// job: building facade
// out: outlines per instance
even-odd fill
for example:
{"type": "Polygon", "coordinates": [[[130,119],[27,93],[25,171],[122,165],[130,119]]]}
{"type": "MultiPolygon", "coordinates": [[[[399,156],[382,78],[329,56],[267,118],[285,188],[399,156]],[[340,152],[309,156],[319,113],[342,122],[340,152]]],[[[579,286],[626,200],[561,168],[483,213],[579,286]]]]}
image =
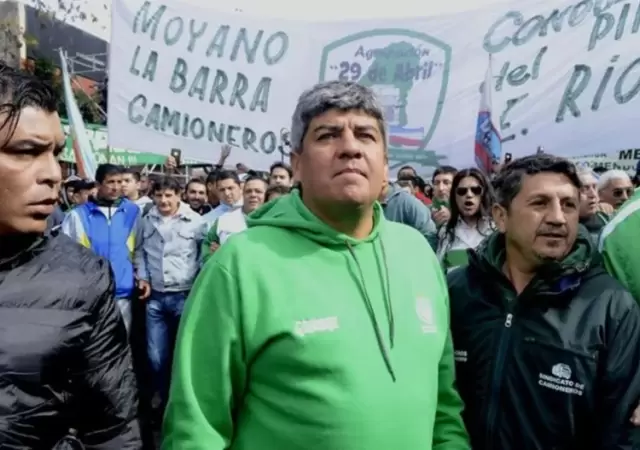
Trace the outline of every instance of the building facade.
{"type": "Polygon", "coordinates": [[[42,58],[51,60],[56,66],[60,65],[59,49],[63,49],[67,54],[70,71],[86,93],[91,94],[96,87],[106,79],[107,67],[108,43],[101,39],[74,26],[74,20],[93,20],[92,18],[68,17],[63,20],[58,20],[50,15],[30,6],[24,6],[24,21],[26,56],[27,61],[42,58]]]}

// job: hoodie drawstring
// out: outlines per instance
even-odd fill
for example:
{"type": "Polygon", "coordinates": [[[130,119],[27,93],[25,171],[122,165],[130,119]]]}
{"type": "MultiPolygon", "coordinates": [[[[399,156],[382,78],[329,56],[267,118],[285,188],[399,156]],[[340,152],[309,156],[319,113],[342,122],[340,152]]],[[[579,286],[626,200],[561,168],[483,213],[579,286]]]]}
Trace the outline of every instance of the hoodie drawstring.
{"type": "MultiPolygon", "coordinates": [[[[391,358],[388,350],[385,344],[371,300],[367,290],[363,270],[350,243],[346,242],[347,247],[356,264],[357,269],[360,277],[360,286],[369,317],[372,323],[378,344],[385,364],[394,382],[396,381],[396,376],[391,362],[391,358]]],[[[390,293],[390,280],[385,249],[381,239],[380,244],[383,259],[382,264],[385,270],[385,280],[383,280],[385,287],[384,302],[388,320],[390,347],[393,350],[395,337],[395,324],[393,310],[390,293]]],[[[377,263],[380,264],[377,253],[374,246],[374,252],[376,255],[377,263]]]]}

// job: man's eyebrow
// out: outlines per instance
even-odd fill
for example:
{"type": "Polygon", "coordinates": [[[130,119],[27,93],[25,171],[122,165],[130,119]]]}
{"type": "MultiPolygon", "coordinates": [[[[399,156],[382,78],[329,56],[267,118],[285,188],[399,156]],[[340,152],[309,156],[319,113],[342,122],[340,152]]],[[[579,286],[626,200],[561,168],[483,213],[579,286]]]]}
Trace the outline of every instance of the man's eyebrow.
{"type": "Polygon", "coordinates": [[[329,131],[336,131],[340,130],[344,128],[344,126],[340,125],[334,125],[324,124],[316,127],[313,131],[316,132],[324,130],[329,131]]]}
{"type": "Polygon", "coordinates": [[[360,131],[372,131],[378,133],[379,133],[379,128],[373,125],[366,124],[364,125],[356,125],[355,128],[360,131]]]}

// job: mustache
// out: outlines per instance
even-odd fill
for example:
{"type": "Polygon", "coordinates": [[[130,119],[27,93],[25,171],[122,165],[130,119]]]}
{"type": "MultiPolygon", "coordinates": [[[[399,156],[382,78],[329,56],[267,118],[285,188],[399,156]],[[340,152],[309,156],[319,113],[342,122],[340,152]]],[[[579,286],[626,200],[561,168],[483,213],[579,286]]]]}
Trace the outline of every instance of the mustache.
{"type": "Polygon", "coordinates": [[[542,229],[537,231],[536,234],[538,236],[542,236],[561,237],[563,238],[568,236],[568,232],[566,230],[555,228],[550,228],[546,229],[542,229]]]}

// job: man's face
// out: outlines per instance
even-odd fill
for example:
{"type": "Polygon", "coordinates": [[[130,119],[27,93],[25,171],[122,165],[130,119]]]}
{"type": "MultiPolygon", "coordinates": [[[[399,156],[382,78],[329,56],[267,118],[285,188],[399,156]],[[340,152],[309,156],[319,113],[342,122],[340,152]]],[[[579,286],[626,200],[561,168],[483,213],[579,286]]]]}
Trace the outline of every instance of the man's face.
{"type": "Polygon", "coordinates": [[[72,199],[75,191],[74,187],[68,186],[64,188],[66,194],[66,198],[70,200],[72,199]]]}
{"type": "MultiPolygon", "coordinates": [[[[46,112],[38,108],[27,107],[22,110],[13,135],[9,136],[10,126],[5,126],[0,131],[0,234],[17,233],[43,233],[46,228],[46,219],[53,211],[56,205],[61,182],[61,171],[57,157],[64,147],[65,139],[58,114],[46,112]]],[[[6,120],[6,114],[0,114],[0,124],[6,120]]]]}
{"type": "Polygon", "coordinates": [[[207,201],[207,195],[206,186],[202,183],[193,182],[188,184],[188,188],[186,194],[186,198],[187,202],[193,209],[197,210],[201,208],[207,201]]]}
{"type": "Polygon", "coordinates": [[[270,185],[291,186],[291,179],[287,170],[280,167],[276,167],[271,172],[269,181],[270,185]]]}
{"type": "Polygon", "coordinates": [[[98,185],[98,196],[103,199],[112,201],[117,199],[122,196],[122,180],[123,178],[121,174],[114,174],[110,175],[107,175],[103,182],[98,185]]]}
{"type": "Polygon", "coordinates": [[[139,184],[139,188],[140,192],[145,193],[147,193],[149,189],[149,180],[148,176],[144,175],[142,175],[139,184]]]}
{"type": "Polygon", "coordinates": [[[450,173],[443,173],[437,175],[434,179],[433,184],[434,194],[434,198],[445,201],[448,201],[450,197],[450,194],[453,181],[454,175],[450,173]]]}
{"type": "Polygon", "coordinates": [[[527,261],[535,266],[550,260],[562,260],[570,251],[575,241],[578,228],[580,196],[578,190],[565,175],[554,173],[542,173],[524,177],[520,191],[513,200],[508,211],[501,206],[494,206],[494,219],[499,230],[506,235],[507,245],[512,246],[527,261]]]}
{"type": "Polygon", "coordinates": [[[125,197],[129,198],[136,197],[139,191],[139,184],[136,180],[133,174],[127,174],[122,174],[122,181],[121,185],[122,193],[125,197]]]}
{"type": "Polygon", "coordinates": [[[216,184],[218,197],[222,203],[229,205],[233,205],[239,201],[242,195],[242,192],[239,184],[235,180],[231,179],[225,179],[223,180],[219,180],[216,184]]]}
{"type": "Polygon", "coordinates": [[[599,198],[597,190],[597,180],[592,174],[586,174],[581,176],[582,187],[580,191],[580,217],[590,217],[596,213],[598,208],[599,198]]]}
{"type": "Polygon", "coordinates": [[[364,112],[356,110],[347,111],[329,110],[311,121],[303,141],[303,148],[291,154],[294,168],[294,177],[302,183],[304,197],[316,203],[358,206],[373,204],[382,190],[387,169],[384,138],[378,121],[364,112]]]}
{"type": "Polygon", "coordinates": [[[176,213],[179,207],[180,201],[180,193],[170,189],[164,190],[158,190],[154,192],[153,197],[154,203],[157,208],[159,213],[164,216],[168,216],[172,215],[176,213]]]}
{"type": "Polygon", "coordinates": [[[610,204],[615,208],[619,208],[629,197],[633,195],[634,189],[630,180],[626,179],[613,179],[602,189],[600,190],[599,194],[601,201],[610,204]]]}
{"type": "Polygon", "coordinates": [[[245,183],[243,193],[243,200],[244,210],[246,214],[252,212],[264,203],[265,199],[266,187],[266,182],[259,180],[252,180],[245,183]]]}
{"type": "Polygon", "coordinates": [[[207,198],[210,204],[217,204],[218,200],[219,202],[217,190],[215,182],[209,182],[207,183],[206,184],[207,194],[207,198]]]}

